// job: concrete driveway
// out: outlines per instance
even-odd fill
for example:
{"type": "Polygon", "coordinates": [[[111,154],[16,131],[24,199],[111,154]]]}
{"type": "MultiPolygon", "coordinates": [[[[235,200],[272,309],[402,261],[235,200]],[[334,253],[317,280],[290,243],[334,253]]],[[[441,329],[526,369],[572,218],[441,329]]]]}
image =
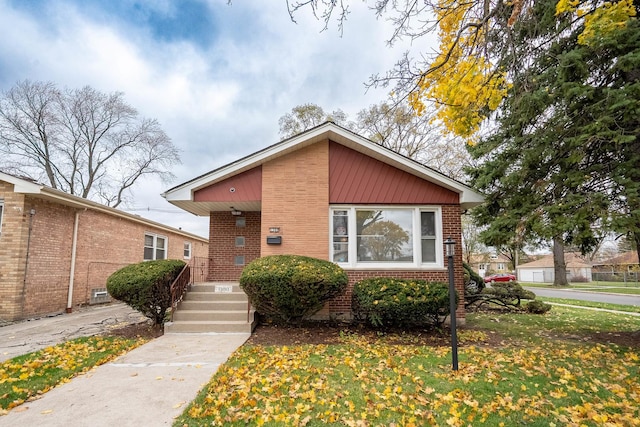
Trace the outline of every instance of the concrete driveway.
{"type": "Polygon", "coordinates": [[[146,317],[123,303],[111,304],[84,308],[69,314],[62,314],[17,322],[0,327],[0,362],[17,356],[31,352],[75,338],[83,336],[89,336],[101,334],[111,329],[127,325],[146,321],[146,317]]]}

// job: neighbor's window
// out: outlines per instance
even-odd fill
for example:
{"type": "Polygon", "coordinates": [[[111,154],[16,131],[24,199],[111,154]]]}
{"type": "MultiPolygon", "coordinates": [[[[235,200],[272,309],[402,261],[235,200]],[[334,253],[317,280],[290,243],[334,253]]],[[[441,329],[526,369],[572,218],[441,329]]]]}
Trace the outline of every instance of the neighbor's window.
{"type": "Polygon", "coordinates": [[[192,246],[191,242],[184,242],[184,259],[189,259],[191,258],[191,254],[192,246]]]}
{"type": "Polygon", "coordinates": [[[331,223],[332,237],[330,250],[332,261],[352,267],[429,267],[442,267],[442,238],[440,209],[436,207],[386,207],[336,207],[331,210],[331,223]]]}
{"type": "Polygon", "coordinates": [[[166,259],[167,253],[167,238],[163,236],[158,235],[149,233],[145,233],[144,250],[144,261],[153,260],[166,259]]]}

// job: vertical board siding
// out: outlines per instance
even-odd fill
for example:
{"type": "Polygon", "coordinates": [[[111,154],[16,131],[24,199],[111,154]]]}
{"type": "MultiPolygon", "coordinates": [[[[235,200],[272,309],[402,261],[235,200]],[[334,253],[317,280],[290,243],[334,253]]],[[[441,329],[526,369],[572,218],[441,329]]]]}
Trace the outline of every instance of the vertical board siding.
{"type": "Polygon", "coordinates": [[[366,203],[387,204],[459,204],[459,194],[427,181],[336,143],[330,142],[329,147],[329,199],[331,204],[362,204],[366,203]]]}
{"type": "Polygon", "coordinates": [[[194,201],[199,202],[237,202],[260,201],[262,197],[262,167],[257,167],[201,189],[194,192],[194,201]]]}

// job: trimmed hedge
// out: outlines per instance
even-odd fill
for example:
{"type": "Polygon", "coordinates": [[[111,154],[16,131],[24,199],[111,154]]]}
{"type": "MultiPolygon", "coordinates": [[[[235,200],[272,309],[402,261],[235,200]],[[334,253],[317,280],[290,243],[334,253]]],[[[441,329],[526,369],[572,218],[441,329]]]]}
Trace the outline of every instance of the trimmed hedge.
{"type": "MultiPolygon", "coordinates": [[[[439,282],[429,282],[422,280],[414,280],[390,278],[370,278],[354,284],[352,300],[352,311],[356,320],[364,321],[375,327],[397,327],[402,328],[441,325],[449,312],[449,292],[447,284],[439,282]]],[[[456,293],[456,304],[459,297],[456,293]]]]}
{"type": "Polygon", "coordinates": [[[171,305],[171,295],[170,286],[186,264],[180,260],[158,260],[129,265],[113,273],[107,280],[107,290],[112,297],[127,304],[152,320],[156,326],[164,323],[166,313],[171,305]]]}
{"type": "Polygon", "coordinates": [[[318,312],[328,300],[344,292],[348,282],[348,278],[345,272],[337,265],[328,261],[309,257],[293,255],[274,255],[260,258],[253,261],[244,268],[240,278],[240,284],[258,313],[276,320],[282,320],[286,322],[297,322],[318,312]]]}
{"type": "Polygon", "coordinates": [[[530,313],[535,314],[544,314],[548,312],[552,307],[551,305],[539,300],[534,300],[529,302],[525,305],[525,309],[530,313]]]}

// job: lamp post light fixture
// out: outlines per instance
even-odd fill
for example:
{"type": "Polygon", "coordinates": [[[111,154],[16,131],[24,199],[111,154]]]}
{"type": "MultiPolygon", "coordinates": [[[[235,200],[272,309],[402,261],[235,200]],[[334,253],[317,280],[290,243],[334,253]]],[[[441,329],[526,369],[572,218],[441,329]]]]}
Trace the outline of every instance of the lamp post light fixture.
{"type": "Polygon", "coordinates": [[[454,265],[455,245],[455,241],[448,237],[444,243],[446,248],[446,255],[448,259],[449,292],[450,306],[451,343],[452,349],[452,369],[457,372],[458,369],[458,359],[457,338],[456,315],[456,296],[454,280],[454,265]]]}

